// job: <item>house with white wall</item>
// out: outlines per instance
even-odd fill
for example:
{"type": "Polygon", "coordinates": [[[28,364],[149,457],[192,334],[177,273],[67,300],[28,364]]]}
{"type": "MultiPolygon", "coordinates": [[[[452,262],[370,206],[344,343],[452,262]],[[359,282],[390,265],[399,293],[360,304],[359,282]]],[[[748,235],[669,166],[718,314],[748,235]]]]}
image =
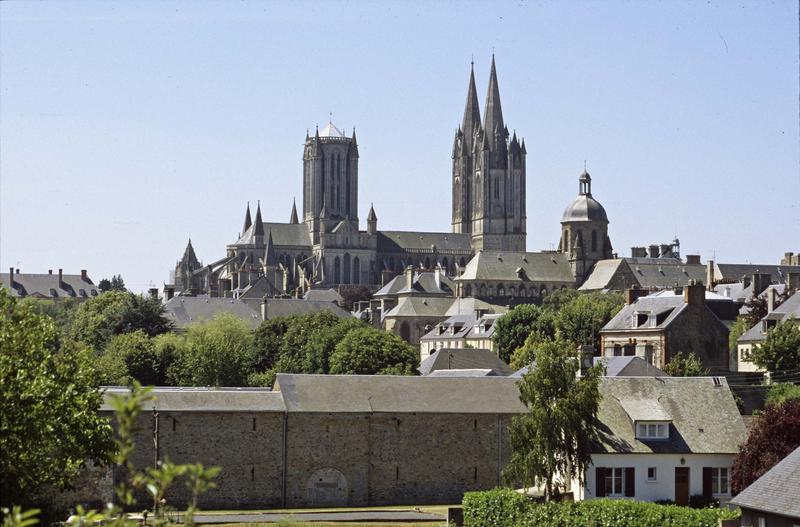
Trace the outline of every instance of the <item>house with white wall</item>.
{"type": "Polygon", "coordinates": [[[605,497],[645,501],[672,500],[679,504],[687,504],[691,495],[703,495],[726,503],[730,498],[730,482],[732,462],[746,436],[746,430],[726,380],[722,377],[602,377],[600,383],[601,400],[598,414],[599,438],[592,448],[592,462],[581,485],[576,481],[571,484],[576,500],[605,497]]]}

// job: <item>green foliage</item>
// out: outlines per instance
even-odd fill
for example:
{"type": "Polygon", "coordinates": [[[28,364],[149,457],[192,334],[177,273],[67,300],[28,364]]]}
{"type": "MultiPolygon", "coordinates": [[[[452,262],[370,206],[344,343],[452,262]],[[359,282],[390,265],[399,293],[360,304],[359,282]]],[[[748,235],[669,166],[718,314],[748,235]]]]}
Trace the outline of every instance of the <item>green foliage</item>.
{"type": "Polygon", "coordinates": [[[591,460],[589,451],[591,442],[596,436],[595,422],[600,400],[599,378],[602,374],[602,367],[598,366],[589,369],[583,377],[577,378],[576,374],[580,366],[579,356],[570,343],[559,340],[544,342],[536,348],[536,367],[524,376],[519,384],[521,401],[528,407],[528,413],[513,418],[509,430],[509,442],[512,452],[509,462],[503,473],[504,479],[510,483],[520,483],[525,487],[544,486],[545,499],[550,499],[561,485],[555,479],[556,475],[569,479],[576,478],[580,481],[591,460]]]}
{"type": "Polygon", "coordinates": [[[130,333],[125,333],[113,337],[100,357],[98,363],[103,383],[109,385],[128,385],[134,379],[145,385],[154,385],[163,384],[163,377],[165,372],[160,371],[160,363],[155,348],[154,341],[140,330],[130,333]]]}
{"type": "Polygon", "coordinates": [[[330,358],[330,373],[337,374],[370,374],[393,373],[411,374],[418,363],[418,353],[401,338],[396,335],[378,330],[371,327],[363,327],[349,331],[343,339],[337,344],[330,358]]]}
{"type": "Polygon", "coordinates": [[[576,346],[583,345],[592,345],[598,350],[600,346],[600,330],[617,314],[624,304],[621,294],[593,292],[595,293],[579,294],[570,301],[561,307],[557,314],[555,326],[560,337],[576,346]]]}
{"type": "Polygon", "coordinates": [[[88,459],[101,463],[107,460],[111,446],[111,430],[106,420],[96,414],[102,399],[99,389],[99,382],[91,363],[93,359],[91,352],[70,342],[62,341],[52,320],[37,313],[31,305],[19,303],[4,290],[0,291],[0,411],[0,505],[29,505],[45,487],[66,488],[88,459]]]}
{"type": "Polygon", "coordinates": [[[503,361],[509,362],[514,351],[523,346],[530,333],[536,332],[548,336],[554,335],[554,316],[551,311],[531,304],[523,304],[515,307],[496,321],[493,339],[495,350],[503,361]]]}
{"type": "Polygon", "coordinates": [[[343,288],[338,292],[344,301],[341,307],[347,311],[352,311],[356,302],[370,300],[372,297],[372,291],[368,288],[364,286],[356,286],[354,287],[343,288]]]}
{"type": "Polygon", "coordinates": [[[733,324],[730,329],[729,338],[729,350],[737,350],[737,342],[740,337],[752,327],[747,317],[739,315],[733,324]]]}
{"type": "Polygon", "coordinates": [[[98,284],[98,288],[101,292],[116,291],[126,291],[124,281],[120,275],[113,275],[110,280],[106,278],[100,280],[98,284]]]}
{"type": "Polygon", "coordinates": [[[779,405],[790,400],[800,400],[800,385],[796,385],[789,383],[776,383],[769,387],[766,397],[766,405],[770,405],[775,404],[779,405]]]}
{"type": "Polygon", "coordinates": [[[755,364],[771,372],[776,372],[800,369],[800,325],[795,319],[791,318],[779,323],[768,331],[765,341],[761,344],[753,347],[752,358],[755,364]]]}
{"type": "Polygon", "coordinates": [[[110,291],[88,300],[81,304],[75,313],[72,325],[72,336],[77,340],[85,343],[99,353],[115,335],[141,330],[149,336],[153,336],[168,332],[171,328],[171,324],[164,314],[164,308],[158,299],[147,298],[124,291],[110,291]]]}
{"type": "Polygon", "coordinates": [[[699,358],[693,353],[686,355],[679,351],[665,366],[663,369],[668,375],[675,377],[684,377],[705,376],[709,374],[709,369],[704,367],[699,358]]]}
{"type": "Polygon", "coordinates": [[[80,305],[79,299],[69,297],[56,300],[26,297],[17,301],[22,305],[28,305],[32,308],[39,314],[50,317],[55,323],[60,334],[65,335],[71,334],[72,323],[75,313],[80,305]]]}
{"type": "Polygon", "coordinates": [[[254,370],[256,359],[253,347],[253,335],[246,323],[230,314],[219,314],[209,321],[188,327],[184,342],[174,348],[175,356],[166,376],[175,384],[185,386],[247,386],[247,376],[254,370]]]}
{"type": "Polygon", "coordinates": [[[528,335],[523,345],[515,350],[511,357],[510,365],[513,369],[517,370],[530,365],[535,361],[536,349],[545,343],[553,340],[550,336],[544,335],[536,330],[528,335]]]}
{"type": "Polygon", "coordinates": [[[509,489],[497,489],[485,492],[472,492],[465,494],[463,502],[465,526],[470,527],[565,527],[582,526],[625,527],[661,527],[667,525],[686,527],[716,527],[721,519],[731,519],[740,517],[740,510],[731,511],[711,508],[700,509],[628,500],[597,499],[574,502],[570,501],[542,503],[537,503],[509,489]]]}
{"type": "Polygon", "coordinates": [[[280,349],[280,357],[276,363],[276,369],[281,372],[290,373],[313,373],[312,368],[319,366],[317,360],[312,360],[308,355],[308,345],[309,341],[315,333],[328,330],[333,327],[339,322],[339,318],[329,310],[322,310],[303,315],[290,316],[287,322],[288,326],[283,338],[280,349]]]}
{"type": "Polygon", "coordinates": [[[542,306],[546,311],[557,312],[569,303],[582,294],[582,293],[574,289],[562,289],[545,296],[542,302],[542,306]]]}
{"type": "Polygon", "coordinates": [[[31,509],[23,511],[20,506],[15,506],[10,509],[3,507],[0,511],[3,520],[2,525],[4,527],[30,527],[40,522],[36,517],[41,511],[38,509],[31,509]]]}
{"type": "Polygon", "coordinates": [[[277,317],[275,318],[266,320],[261,323],[254,332],[254,350],[257,362],[256,366],[259,371],[263,371],[268,369],[273,368],[280,355],[280,351],[284,336],[293,317],[277,317]]]}
{"type": "Polygon", "coordinates": [[[254,387],[260,387],[271,388],[274,384],[277,373],[273,368],[264,372],[251,372],[247,378],[247,386],[254,387]]]}

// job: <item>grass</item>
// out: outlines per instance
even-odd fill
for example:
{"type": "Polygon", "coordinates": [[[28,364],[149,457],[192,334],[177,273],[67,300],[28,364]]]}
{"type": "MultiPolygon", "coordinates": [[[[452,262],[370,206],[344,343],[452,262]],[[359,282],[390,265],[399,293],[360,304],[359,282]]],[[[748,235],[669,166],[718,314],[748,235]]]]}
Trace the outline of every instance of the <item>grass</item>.
{"type": "Polygon", "coordinates": [[[444,521],[432,522],[400,522],[378,523],[357,522],[353,523],[331,522],[298,522],[287,520],[283,520],[276,523],[244,523],[216,524],[212,527],[431,527],[440,525],[444,525],[444,521]]]}
{"type": "Polygon", "coordinates": [[[318,512],[350,512],[380,510],[394,510],[409,511],[417,509],[422,512],[446,515],[448,507],[462,506],[459,504],[455,505],[407,505],[385,506],[357,507],[340,507],[316,508],[294,509],[269,509],[225,510],[203,510],[198,513],[211,515],[220,514],[238,514],[261,513],[285,513],[290,514],[318,512]]]}

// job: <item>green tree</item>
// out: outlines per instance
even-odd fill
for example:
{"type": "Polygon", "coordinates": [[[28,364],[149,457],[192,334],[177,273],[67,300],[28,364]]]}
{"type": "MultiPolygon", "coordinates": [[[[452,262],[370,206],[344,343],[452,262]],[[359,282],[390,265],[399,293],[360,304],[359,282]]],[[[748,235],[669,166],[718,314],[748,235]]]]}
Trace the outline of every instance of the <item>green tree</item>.
{"type": "Polygon", "coordinates": [[[546,311],[557,312],[562,308],[582,294],[575,289],[565,289],[567,288],[555,291],[548,295],[544,296],[542,302],[542,306],[546,311]]]}
{"type": "Polygon", "coordinates": [[[309,373],[313,372],[311,363],[307,355],[309,341],[314,334],[322,330],[329,330],[341,320],[330,310],[322,310],[303,315],[297,315],[290,317],[287,321],[288,326],[281,343],[280,356],[275,366],[276,371],[288,373],[309,373]]]}
{"type": "Polygon", "coordinates": [[[594,292],[596,293],[579,294],[560,308],[556,317],[556,328],[563,339],[576,345],[592,345],[598,350],[600,346],[600,330],[617,314],[624,304],[621,294],[594,292]]]}
{"type": "Polygon", "coordinates": [[[101,292],[116,291],[127,291],[123,278],[119,275],[113,275],[110,280],[106,278],[101,279],[98,283],[98,288],[101,292]]]}
{"type": "Polygon", "coordinates": [[[57,329],[61,335],[69,335],[71,332],[72,323],[75,313],[80,305],[80,301],[76,298],[63,298],[56,300],[28,297],[19,300],[20,304],[29,305],[38,313],[50,317],[55,323],[57,329]]]}
{"type": "Polygon", "coordinates": [[[790,318],[779,323],[768,331],[765,341],[761,344],[753,347],[752,354],[753,362],[760,367],[772,372],[776,372],[800,369],[800,326],[796,320],[790,318]]]}
{"type": "Polygon", "coordinates": [[[247,386],[247,376],[253,372],[256,361],[253,345],[253,335],[246,323],[230,314],[219,314],[209,321],[187,327],[185,343],[176,349],[177,354],[168,372],[168,378],[177,385],[186,386],[247,386]]]}
{"type": "Polygon", "coordinates": [[[377,330],[371,326],[350,330],[336,346],[330,358],[330,374],[399,374],[412,375],[418,362],[418,352],[397,335],[377,330]]]}
{"type": "Polygon", "coordinates": [[[737,342],[740,337],[751,328],[749,317],[739,315],[733,324],[730,329],[729,336],[729,351],[737,350],[738,346],[737,342]]]}
{"type": "Polygon", "coordinates": [[[93,358],[90,351],[61,339],[52,320],[35,312],[33,306],[20,304],[0,289],[0,411],[0,505],[30,505],[46,487],[66,488],[88,459],[101,463],[107,461],[112,446],[110,425],[96,413],[101,405],[98,377],[90,364],[93,358]]]}
{"type": "Polygon", "coordinates": [[[705,376],[709,374],[709,369],[704,367],[699,358],[693,353],[686,355],[679,351],[665,366],[663,370],[671,376],[678,377],[684,377],[705,376]]]}
{"type": "Polygon", "coordinates": [[[570,343],[561,340],[545,342],[536,349],[536,367],[526,374],[519,383],[521,401],[526,405],[529,411],[525,414],[513,418],[509,430],[509,441],[512,451],[511,458],[503,473],[505,482],[515,484],[520,483],[526,488],[543,485],[546,500],[550,500],[556,493],[560,485],[555,479],[558,474],[563,479],[562,484],[574,478],[582,481],[583,475],[590,462],[590,443],[596,436],[596,417],[600,402],[599,379],[602,374],[602,367],[598,366],[589,369],[584,377],[575,376],[580,367],[579,356],[570,343]]]}
{"type": "Polygon", "coordinates": [[[171,322],[165,317],[163,305],[156,299],[147,298],[122,291],[111,291],[87,300],[76,310],[72,326],[72,335],[75,339],[85,343],[99,353],[114,335],[141,330],[151,337],[171,330],[171,322]]]}
{"type": "Polygon", "coordinates": [[[284,336],[292,319],[291,317],[278,317],[266,320],[259,324],[254,333],[254,350],[257,361],[257,370],[264,371],[273,368],[280,355],[280,351],[284,336]]]}
{"type": "Polygon", "coordinates": [[[551,337],[544,335],[537,331],[530,333],[522,346],[516,349],[513,353],[509,364],[513,369],[517,370],[530,365],[535,361],[535,355],[536,349],[544,343],[552,340],[551,337]]]}
{"type": "Polygon", "coordinates": [[[166,371],[162,371],[162,365],[153,339],[145,334],[141,329],[130,333],[119,334],[113,337],[98,360],[98,368],[104,384],[117,385],[129,385],[134,379],[144,385],[163,385],[166,371]]]}
{"type": "Polygon", "coordinates": [[[365,323],[355,318],[340,319],[331,327],[324,326],[315,330],[310,334],[307,342],[304,348],[305,364],[304,372],[308,373],[329,373],[330,367],[330,358],[333,353],[336,346],[350,332],[357,329],[367,327],[365,323]]]}
{"type": "Polygon", "coordinates": [[[800,385],[797,385],[789,383],[775,383],[768,388],[766,399],[766,405],[770,405],[775,404],[779,405],[790,400],[800,400],[800,385]]]}
{"type": "Polygon", "coordinates": [[[511,356],[515,350],[523,346],[528,336],[535,331],[547,336],[554,336],[554,316],[552,312],[540,307],[530,304],[523,304],[515,307],[498,319],[495,323],[495,330],[493,338],[495,350],[503,361],[509,362],[511,356]]]}

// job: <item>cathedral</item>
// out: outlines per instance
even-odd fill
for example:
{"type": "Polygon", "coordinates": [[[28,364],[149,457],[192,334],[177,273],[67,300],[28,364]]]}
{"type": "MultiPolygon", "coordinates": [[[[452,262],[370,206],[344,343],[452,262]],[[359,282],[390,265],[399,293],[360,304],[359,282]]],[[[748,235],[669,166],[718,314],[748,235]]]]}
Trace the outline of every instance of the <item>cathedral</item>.
{"type": "MultiPolygon", "coordinates": [[[[170,291],[240,298],[303,294],[310,289],[362,285],[376,289],[409,267],[421,270],[439,269],[453,278],[462,275],[469,262],[482,253],[524,253],[526,249],[526,148],[524,139],[510,133],[503,117],[497,73],[493,56],[482,119],[473,72],[471,68],[463,120],[455,133],[452,152],[452,232],[379,231],[376,211],[371,205],[362,231],[358,216],[358,144],[355,131],[346,135],[331,122],[306,136],[303,151],[303,183],[302,216],[293,203],[288,223],[263,222],[260,204],[256,204],[254,218],[248,203],[239,239],[227,246],[225,256],[207,265],[199,262],[190,241],[168,284],[170,291]]],[[[560,249],[547,258],[567,270],[572,288],[584,279],[596,260],[609,257],[611,246],[607,236],[608,220],[602,207],[591,196],[589,174],[581,175],[579,196],[563,215],[560,249]]],[[[563,287],[565,280],[563,272],[559,279],[563,287]]]]}

